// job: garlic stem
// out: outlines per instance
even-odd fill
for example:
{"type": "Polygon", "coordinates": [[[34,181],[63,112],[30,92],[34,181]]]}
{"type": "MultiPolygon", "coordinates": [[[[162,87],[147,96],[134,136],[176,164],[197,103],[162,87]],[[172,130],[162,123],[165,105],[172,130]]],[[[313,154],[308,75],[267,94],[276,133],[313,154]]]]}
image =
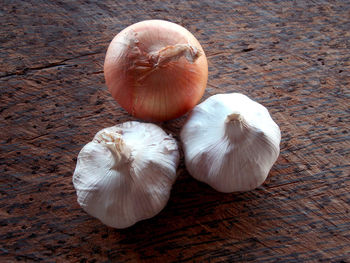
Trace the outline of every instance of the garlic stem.
{"type": "Polygon", "coordinates": [[[249,130],[248,128],[249,126],[244,118],[241,114],[237,113],[233,113],[229,115],[227,115],[225,122],[225,136],[232,142],[236,142],[239,140],[245,139],[244,138],[246,134],[249,130]]]}
{"type": "Polygon", "coordinates": [[[116,168],[130,161],[131,153],[131,152],[130,148],[126,145],[125,144],[121,136],[121,134],[117,133],[111,134],[113,133],[101,133],[99,137],[96,141],[103,144],[110,150],[114,157],[115,163],[114,167],[116,168]]]}

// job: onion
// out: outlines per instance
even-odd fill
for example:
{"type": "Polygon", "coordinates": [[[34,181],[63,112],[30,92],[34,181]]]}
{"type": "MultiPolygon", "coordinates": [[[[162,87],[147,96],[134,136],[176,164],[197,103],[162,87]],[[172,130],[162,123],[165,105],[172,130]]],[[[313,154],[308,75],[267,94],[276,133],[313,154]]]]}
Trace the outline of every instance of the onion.
{"type": "Polygon", "coordinates": [[[177,118],[192,109],[199,101],[204,93],[208,76],[208,66],[205,54],[198,40],[187,30],[179,25],[167,21],[157,20],[147,20],[129,26],[116,35],[110,44],[107,51],[104,66],[106,84],[113,98],[127,111],[132,115],[138,118],[149,121],[163,121],[177,118]]]}

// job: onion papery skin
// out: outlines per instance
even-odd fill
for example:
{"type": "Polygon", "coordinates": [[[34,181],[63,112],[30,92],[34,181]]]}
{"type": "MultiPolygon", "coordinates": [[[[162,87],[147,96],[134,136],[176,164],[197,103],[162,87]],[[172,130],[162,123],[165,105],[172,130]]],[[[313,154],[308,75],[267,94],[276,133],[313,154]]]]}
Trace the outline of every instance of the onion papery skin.
{"type": "Polygon", "coordinates": [[[181,116],[193,108],[199,101],[203,95],[206,87],[208,75],[208,65],[206,56],[203,49],[197,39],[186,29],[177,24],[161,20],[146,20],[127,27],[114,37],[107,50],[104,66],[105,81],[109,91],[118,104],[132,115],[142,120],[160,122],[176,118],[181,116]],[[182,52],[186,48],[186,53],[182,52]]]}

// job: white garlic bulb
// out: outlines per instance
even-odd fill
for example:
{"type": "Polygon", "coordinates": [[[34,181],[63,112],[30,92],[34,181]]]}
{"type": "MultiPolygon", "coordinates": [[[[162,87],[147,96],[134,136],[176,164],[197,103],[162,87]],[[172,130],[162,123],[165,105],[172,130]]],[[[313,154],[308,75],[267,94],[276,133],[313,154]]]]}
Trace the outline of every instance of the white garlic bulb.
{"type": "Polygon", "coordinates": [[[73,177],[73,183],[77,193],[77,200],[81,207],[89,214],[97,218],[106,225],[117,228],[126,228],[141,220],[153,217],[164,208],[169,198],[171,187],[176,178],[176,170],[179,160],[178,146],[175,140],[155,124],[143,123],[132,121],[104,129],[98,132],[92,141],[85,145],[78,155],[77,164],[73,177]]]}
{"type": "Polygon", "coordinates": [[[183,145],[185,157],[186,167],[190,174],[198,180],[206,183],[215,189],[221,192],[248,191],[260,186],[265,180],[272,166],[277,159],[279,154],[279,146],[281,138],[280,130],[278,126],[272,119],[268,111],[265,107],[242,94],[236,93],[229,94],[220,94],[212,96],[194,108],[181,131],[181,138],[183,145]]]}

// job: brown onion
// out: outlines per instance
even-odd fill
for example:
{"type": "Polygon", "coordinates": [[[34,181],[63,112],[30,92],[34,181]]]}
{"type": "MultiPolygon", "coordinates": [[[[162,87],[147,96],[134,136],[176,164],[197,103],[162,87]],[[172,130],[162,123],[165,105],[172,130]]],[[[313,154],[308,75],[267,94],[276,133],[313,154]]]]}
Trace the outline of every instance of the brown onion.
{"type": "Polygon", "coordinates": [[[147,20],[129,26],[114,37],[108,48],[104,65],[104,72],[107,86],[114,99],[126,110],[132,115],[143,120],[154,121],[163,121],[179,117],[189,111],[198,103],[204,92],[208,76],[208,66],[205,54],[199,42],[189,31],[179,25],[167,21],[157,20],[147,20]]]}

